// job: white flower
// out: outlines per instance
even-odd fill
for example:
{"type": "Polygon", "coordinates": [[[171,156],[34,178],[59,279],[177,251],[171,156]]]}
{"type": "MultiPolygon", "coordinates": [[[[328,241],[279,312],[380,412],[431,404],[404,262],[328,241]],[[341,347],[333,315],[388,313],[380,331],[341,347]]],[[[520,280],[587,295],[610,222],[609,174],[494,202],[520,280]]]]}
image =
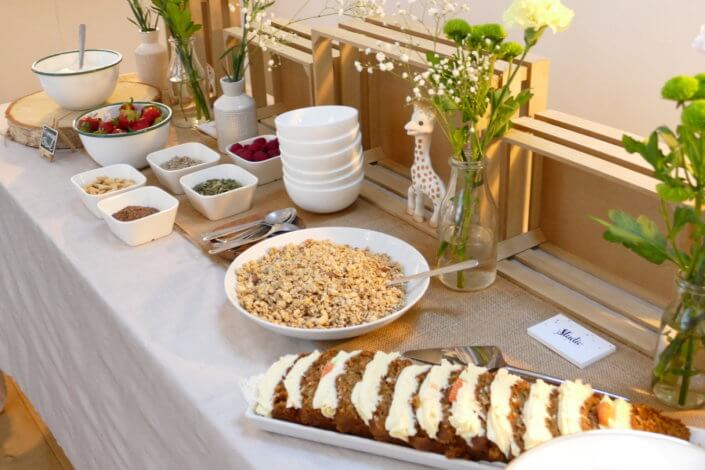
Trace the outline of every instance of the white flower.
{"type": "Polygon", "coordinates": [[[409,75],[407,72],[403,72],[401,76],[403,80],[404,79],[408,79],[409,75]]]}
{"type": "Polygon", "coordinates": [[[533,28],[537,30],[543,27],[550,27],[554,33],[564,31],[569,27],[574,15],[573,11],[561,3],[561,0],[514,0],[512,4],[504,13],[503,18],[507,25],[517,24],[524,28],[533,28]]]}
{"type": "Polygon", "coordinates": [[[400,58],[402,62],[407,63],[409,60],[409,56],[406,54],[402,54],[400,58]]]}
{"type": "Polygon", "coordinates": [[[705,53],[705,25],[702,25],[700,31],[700,32],[694,39],[692,43],[692,47],[698,51],[702,53],[705,53]]]}
{"type": "Polygon", "coordinates": [[[412,101],[412,97],[410,96],[406,96],[406,101],[407,103],[411,103],[412,101]]]}
{"type": "Polygon", "coordinates": [[[355,64],[355,67],[358,72],[362,72],[363,68],[362,64],[358,61],[355,61],[354,66],[355,64]]]}
{"type": "Polygon", "coordinates": [[[377,52],[376,56],[375,56],[377,61],[381,63],[385,61],[386,57],[384,53],[380,52],[377,52]]]}

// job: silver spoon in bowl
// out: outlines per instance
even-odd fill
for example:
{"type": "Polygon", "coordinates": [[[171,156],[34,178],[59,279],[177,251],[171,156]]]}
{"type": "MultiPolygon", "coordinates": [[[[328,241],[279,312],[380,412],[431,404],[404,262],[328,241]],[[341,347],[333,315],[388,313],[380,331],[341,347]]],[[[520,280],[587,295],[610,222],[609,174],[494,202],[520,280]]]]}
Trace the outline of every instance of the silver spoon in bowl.
{"type": "MultiPolygon", "coordinates": [[[[208,242],[225,236],[230,235],[250,229],[256,228],[257,232],[264,226],[268,228],[277,224],[290,223],[296,219],[297,213],[295,208],[285,208],[273,211],[269,213],[262,219],[247,223],[229,227],[202,234],[201,238],[203,242],[208,242]]],[[[240,237],[246,237],[250,234],[256,233],[254,229],[249,232],[241,234],[240,237]]]]}
{"type": "Polygon", "coordinates": [[[86,24],[80,24],[79,27],[79,58],[78,56],[79,68],[78,66],[79,71],[83,69],[84,63],[85,50],[86,30],[86,24]]]}
{"type": "Polygon", "coordinates": [[[292,232],[300,229],[300,227],[294,224],[288,223],[274,224],[266,233],[255,237],[244,239],[239,238],[237,239],[227,241],[216,245],[207,252],[210,254],[217,254],[247,244],[253,243],[265,239],[271,235],[277,233],[292,232]]]}

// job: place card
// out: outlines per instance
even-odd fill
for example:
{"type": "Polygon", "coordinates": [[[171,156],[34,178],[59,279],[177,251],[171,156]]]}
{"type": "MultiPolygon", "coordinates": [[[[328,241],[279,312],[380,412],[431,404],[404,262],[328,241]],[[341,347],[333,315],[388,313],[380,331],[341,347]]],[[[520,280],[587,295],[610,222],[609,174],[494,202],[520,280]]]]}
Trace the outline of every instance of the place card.
{"type": "Polygon", "coordinates": [[[59,135],[59,131],[54,127],[47,126],[43,126],[42,134],[41,135],[39,148],[41,154],[51,161],[53,161],[57,146],[59,135]]]}
{"type": "Polygon", "coordinates": [[[609,342],[562,314],[559,314],[551,318],[528,328],[527,332],[530,336],[578,367],[584,368],[616,351],[615,345],[609,342]]]}

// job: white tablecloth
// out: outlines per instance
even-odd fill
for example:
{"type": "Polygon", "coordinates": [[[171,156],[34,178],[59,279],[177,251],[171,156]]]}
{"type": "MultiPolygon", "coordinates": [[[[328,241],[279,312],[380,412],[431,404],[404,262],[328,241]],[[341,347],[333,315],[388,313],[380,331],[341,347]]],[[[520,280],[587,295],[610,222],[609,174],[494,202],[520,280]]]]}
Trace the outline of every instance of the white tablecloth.
{"type": "MultiPolygon", "coordinates": [[[[77,469],[200,469],[289,468],[410,468],[408,464],[262,432],[244,421],[245,401],[238,388],[238,379],[262,372],[278,355],[313,348],[312,344],[273,335],[236,314],[227,302],[222,286],[224,271],[178,233],[137,248],[129,248],[111,234],[103,222],[90,214],[79,200],[68,180],[72,175],[96,166],[84,154],[60,152],[54,163],[48,163],[34,150],[0,137],[0,368],[13,376],[40,413],[77,469]]],[[[7,127],[2,118],[0,129],[7,127]]]]}

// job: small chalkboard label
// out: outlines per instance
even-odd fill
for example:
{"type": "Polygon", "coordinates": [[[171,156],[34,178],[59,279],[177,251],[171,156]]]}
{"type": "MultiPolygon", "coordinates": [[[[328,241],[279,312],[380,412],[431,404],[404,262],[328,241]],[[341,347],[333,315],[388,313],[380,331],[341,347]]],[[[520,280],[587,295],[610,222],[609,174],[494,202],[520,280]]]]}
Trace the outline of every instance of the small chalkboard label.
{"type": "Polygon", "coordinates": [[[43,155],[51,160],[52,160],[56,151],[57,144],[59,136],[59,133],[57,129],[47,126],[43,126],[40,142],[40,150],[43,155]]]}

